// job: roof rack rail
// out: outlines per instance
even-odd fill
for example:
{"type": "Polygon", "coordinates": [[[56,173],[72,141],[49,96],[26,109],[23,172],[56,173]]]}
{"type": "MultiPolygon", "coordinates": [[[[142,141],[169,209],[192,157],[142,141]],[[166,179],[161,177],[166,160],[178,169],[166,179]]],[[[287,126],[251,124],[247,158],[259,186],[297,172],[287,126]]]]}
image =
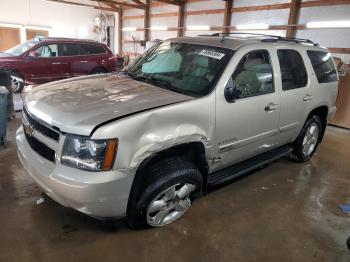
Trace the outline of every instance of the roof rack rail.
{"type": "Polygon", "coordinates": [[[264,34],[256,33],[248,33],[240,32],[242,33],[235,32],[231,33],[216,33],[209,35],[214,37],[217,36],[222,36],[222,40],[220,41],[224,41],[226,36],[233,35],[246,35],[254,37],[254,36],[263,37],[268,37],[261,40],[263,42],[272,42],[285,41],[299,43],[303,43],[310,44],[315,46],[319,46],[319,44],[312,41],[308,39],[299,38],[285,37],[273,35],[264,34]]]}

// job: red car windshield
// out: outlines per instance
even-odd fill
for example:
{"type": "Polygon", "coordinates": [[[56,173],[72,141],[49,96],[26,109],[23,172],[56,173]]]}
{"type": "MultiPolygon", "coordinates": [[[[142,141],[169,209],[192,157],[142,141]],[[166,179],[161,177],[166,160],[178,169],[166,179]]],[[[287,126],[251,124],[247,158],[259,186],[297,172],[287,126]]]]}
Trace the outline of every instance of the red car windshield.
{"type": "Polygon", "coordinates": [[[24,53],[36,45],[38,43],[34,40],[31,40],[27,41],[9,49],[3,52],[3,53],[8,54],[14,56],[18,56],[24,53]]]}

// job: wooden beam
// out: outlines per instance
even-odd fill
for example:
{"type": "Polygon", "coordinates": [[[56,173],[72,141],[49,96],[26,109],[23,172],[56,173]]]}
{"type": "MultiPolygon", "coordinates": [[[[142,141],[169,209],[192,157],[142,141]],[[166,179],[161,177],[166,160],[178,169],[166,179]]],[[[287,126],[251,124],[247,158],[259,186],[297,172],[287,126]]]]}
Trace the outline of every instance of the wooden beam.
{"type": "Polygon", "coordinates": [[[119,7],[128,7],[140,9],[145,9],[145,5],[140,5],[132,4],[124,2],[122,2],[111,0],[91,0],[91,1],[103,3],[108,4],[117,5],[119,7]]]}
{"type": "Polygon", "coordinates": [[[164,3],[174,5],[181,6],[181,1],[177,0],[153,0],[155,1],[164,3]]]}
{"type": "Polygon", "coordinates": [[[301,3],[301,7],[313,7],[322,6],[339,5],[343,5],[350,4],[350,0],[316,0],[312,1],[304,2],[301,3]]]}
{"type": "Polygon", "coordinates": [[[289,14],[288,25],[289,26],[287,30],[286,36],[291,38],[296,37],[297,28],[294,26],[292,26],[298,24],[300,9],[301,4],[301,0],[292,0],[289,14]]]}
{"type": "Polygon", "coordinates": [[[177,37],[182,37],[184,36],[185,16],[185,2],[184,0],[178,8],[178,24],[177,37]]]}
{"type": "Polygon", "coordinates": [[[144,5],[144,3],[142,1],[138,0],[131,0],[134,2],[139,5],[144,5]]]}
{"type": "Polygon", "coordinates": [[[330,47],[328,48],[331,53],[347,54],[350,54],[350,48],[340,48],[334,47],[330,47]]]}
{"type": "Polygon", "coordinates": [[[146,42],[150,40],[150,0],[146,0],[146,6],[144,14],[144,41],[146,42]]]}
{"type": "Polygon", "coordinates": [[[225,3],[225,9],[223,25],[224,26],[223,31],[223,33],[230,33],[231,19],[232,15],[232,11],[231,11],[233,3],[233,0],[227,0],[225,3]]]}
{"type": "Polygon", "coordinates": [[[101,10],[114,12],[118,12],[118,9],[116,8],[111,8],[103,7],[92,5],[81,3],[74,2],[63,0],[47,0],[45,1],[51,2],[64,4],[80,6],[86,7],[90,7],[96,9],[101,10]]]}
{"type": "Polygon", "coordinates": [[[286,9],[290,8],[290,3],[282,3],[280,4],[261,5],[251,6],[236,7],[232,8],[232,12],[243,12],[256,11],[273,10],[282,9],[286,9]]]}
{"type": "Polygon", "coordinates": [[[121,56],[122,56],[122,52],[123,38],[123,30],[122,32],[123,24],[123,18],[122,20],[123,15],[123,11],[120,7],[118,17],[118,55],[121,56]]]}

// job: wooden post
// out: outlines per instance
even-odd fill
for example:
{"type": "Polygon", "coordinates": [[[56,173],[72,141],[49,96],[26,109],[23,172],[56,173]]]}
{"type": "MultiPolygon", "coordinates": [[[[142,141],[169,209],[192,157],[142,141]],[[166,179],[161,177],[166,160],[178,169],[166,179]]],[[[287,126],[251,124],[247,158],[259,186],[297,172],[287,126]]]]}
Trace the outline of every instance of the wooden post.
{"type": "Polygon", "coordinates": [[[183,37],[184,35],[184,31],[185,31],[184,27],[185,17],[185,0],[184,1],[183,0],[179,6],[178,22],[178,26],[177,35],[179,37],[183,37]]]}
{"type": "Polygon", "coordinates": [[[290,10],[288,22],[288,26],[286,36],[292,38],[296,36],[297,28],[295,25],[298,24],[300,8],[301,4],[301,0],[292,0],[290,8],[290,10]]]}
{"type": "Polygon", "coordinates": [[[121,56],[122,56],[122,54],[123,34],[122,27],[123,29],[123,12],[122,8],[119,8],[118,13],[118,55],[121,56]]]}
{"type": "Polygon", "coordinates": [[[231,24],[232,10],[233,0],[227,0],[225,3],[225,9],[223,26],[223,33],[230,33],[230,28],[231,24]]]}
{"type": "Polygon", "coordinates": [[[150,0],[146,0],[146,4],[144,15],[144,41],[146,42],[150,40],[150,0]]]}

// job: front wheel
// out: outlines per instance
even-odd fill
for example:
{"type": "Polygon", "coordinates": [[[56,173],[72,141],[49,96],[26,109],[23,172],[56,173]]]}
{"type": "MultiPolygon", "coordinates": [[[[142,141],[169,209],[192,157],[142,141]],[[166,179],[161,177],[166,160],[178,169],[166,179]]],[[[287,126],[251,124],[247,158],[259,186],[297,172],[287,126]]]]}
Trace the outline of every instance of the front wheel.
{"type": "Polygon", "coordinates": [[[148,227],[161,227],[177,220],[185,214],[191,206],[194,194],[201,192],[203,181],[202,174],[194,164],[184,159],[178,158],[169,158],[156,163],[148,168],[144,174],[147,178],[136,199],[135,203],[131,203],[128,215],[128,223],[131,228],[138,229],[148,227]]]}
{"type": "Polygon", "coordinates": [[[316,115],[312,115],[314,116],[309,117],[301,131],[293,146],[294,148],[290,156],[292,159],[298,162],[304,162],[308,160],[312,157],[316,150],[319,144],[323,126],[320,117],[316,115]]]}
{"type": "Polygon", "coordinates": [[[13,93],[21,93],[24,87],[24,79],[18,74],[14,72],[11,72],[10,75],[10,80],[11,88],[13,93]]]}

